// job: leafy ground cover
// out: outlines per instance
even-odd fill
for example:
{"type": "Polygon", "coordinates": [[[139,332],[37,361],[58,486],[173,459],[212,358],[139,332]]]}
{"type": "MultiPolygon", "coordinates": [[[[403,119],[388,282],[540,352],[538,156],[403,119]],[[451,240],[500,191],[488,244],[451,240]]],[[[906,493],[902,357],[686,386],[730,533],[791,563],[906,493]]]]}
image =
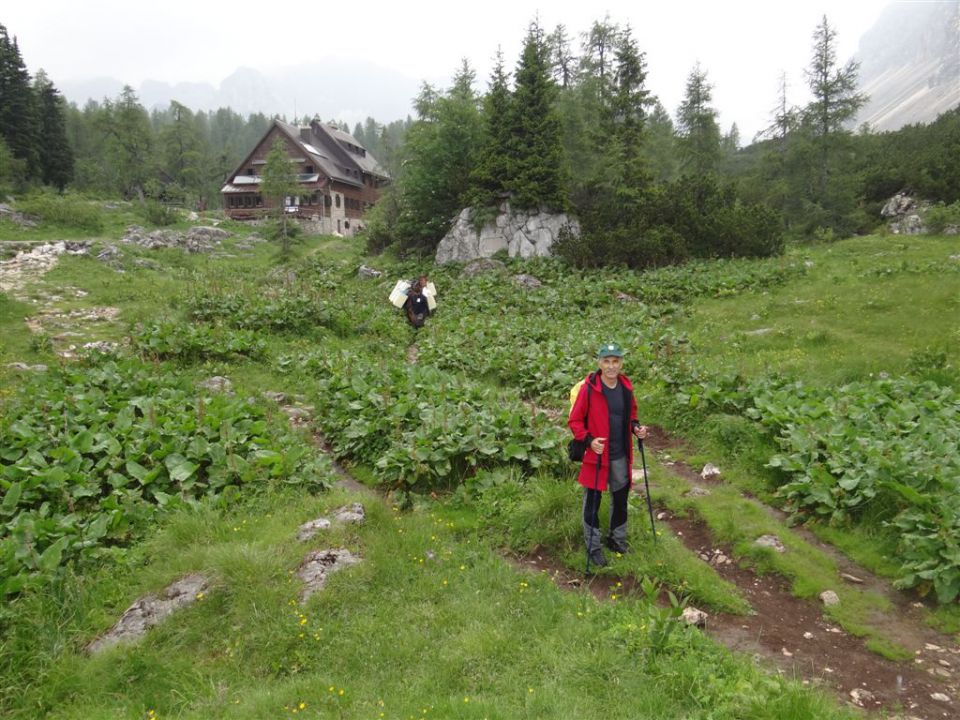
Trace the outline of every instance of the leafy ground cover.
{"type": "MultiPolygon", "coordinates": [[[[102,331],[154,361],[139,339],[153,334],[176,349],[193,333],[201,351],[169,352],[170,362],[144,365],[133,359],[92,363],[91,378],[116,365],[119,380],[95,391],[119,400],[83,403],[56,444],[79,447],[93,493],[67,504],[71,482],[60,483],[45,506],[11,509],[6,523],[44,511],[85,528],[117,490],[138,491],[146,509],[136,531],[66,548],[54,573],[20,570],[34,579],[7,599],[3,621],[3,711],[16,717],[138,717],[259,717],[276,714],[355,717],[619,717],[804,718],[845,716],[810,690],[767,675],[672,621],[674,608],[650,602],[657,593],[733,616],[750,610],[748,597],[664,529],[654,549],[640,496],[633,499],[631,539],[642,551],[614,559],[603,577],[629,580],[600,601],[517,571],[498,554],[548,548],[571,573],[582,571],[578,492],[562,454],[567,390],[592,367],[595,346],[609,338],[612,318],[624,322],[615,338],[628,347],[628,371],[637,382],[645,418],[684,432],[692,440],[683,460],[718,460],[731,487],[698,501],[649,454],[658,504],[702,519],[744,565],[790,577],[795,594],[810,598],[837,569],[740,491],[780,504],[777,488],[801,480],[801,470],[772,466],[810,449],[777,442],[805,436],[788,428],[818,424],[823,466],[831,474],[875,458],[849,429],[857,402],[871,419],[869,393],[906,382],[904,393],[935,385],[943,392],[914,402],[918,411],[949,419],[953,345],[931,345],[927,329],[903,338],[883,380],[863,375],[859,345],[846,349],[832,337],[791,339],[790,362],[754,363],[737,349],[766,335],[746,335],[743,313],[767,306],[766,324],[828,286],[840,289],[830,312],[863,313],[855,299],[907,253],[910,266],[887,280],[929,279],[951,241],[902,251],[865,239],[814,248],[774,261],[705,263],[649,273],[573,272],[551,261],[508,261],[505,271],[464,279],[457,268],[427,268],[441,291],[441,308],[422,331],[413,332],[384,300],[395,280],[424,269],[382,258],[366,261],[387,270],[379,280],[357,278],[358,255],[342,239],[300,244],[286,260],[262,244],[218,258],[123,247],[117,271],[85,257],[66,258],[41,282],[82,287],[88,295],[58,299],[60,309],[115,303],[122,314],[102,331]],[[214,447],[224,439],[199,424],[197,379],[228,375],[240,399],[279,389],[312,403],[314,427],[356,476],[393,493],[391,503],[371,500],[371,521],[360,530],[335,532],[329,542],[361,552],[366,563],[332,578],[328,591],[298,610],[289,578],[304,552],[292,540],[297,524],[346,500],[316,491],[334,478],[329,467],[315,465],[311,437],[286,431],[286,416],[261,401],[220,398],[217,412],[248,429],[247,474],[228,480],[229,492],[204,493],[223,469],[194,436],[214,447]],[[218,578],[208,598],[134,647],[116,649],[105,659],[87,659],[81,649],[136,597],[194,569],[218,578]],[[132,406],[136,437],[149,438],[153,426],[134,398],[178,397],[160,411],[183,422],[148,447],[119,433],[138,466],[159,472],[146,487],[106,439],[125,407],[132,406]],[[791,550],[782,557],[755,551],[750,542],[759,531],[780,533],[791,550]],[[226,352],[222,338],[239,333],[261,349],[253,355],[226,352]],[[771,396],[799,382],[811,408],[771,396]],[[541,287],[521,290],[512,277],[522,272],[538,277],[541,287]],[[162,511],[150,488],[161,485],[169,499],[162,511]],[[137,258],[170,263],[165,271],[132,262],[137,258]],[[840,355],[824,362],[822,347],[840,355]],[[866,262],[868,251],[890,253],[866,262]]],[[[77,375],[74,364],[39,376],[24,395],[20,371],[3,370],[4,427],[26,420],[37,437],[46,418],[30,398],[73,396],[62,379],[77,375]]],[[[852,505],[829,524],[808,504],[804,518],[845,548],[861,544],[893,556],[897,548],[881,516],[852,505]]],[[[15,317],[1,320],[13,339],[2,358],[59,363],[51,346],[36,344],[21,324],[27,305],[3,296],[15,317]]],[[[858,634],[890,608],[851,588],[833,618],[858,634]]],[[[4,492],[46,471],[26,452],[3,467],[4,492]]],[[[926,457],[915,479],[939,472],[933,440],[946,426],[930,426],[910,457],[926,457]]],[[[902,651],[876,627],[865,629],[874,647],[897,657],[902,651]]],[[[925,314],[940,324],[956,293],[933,294],[934,310],[925,314]]],[[[893,509],[906,492],[880,483],[893,509]]],[[[93,393],[80,373],[76,394],[93,393]]],[[[41,455],[55,442],[33,438],[41,455]]]]}

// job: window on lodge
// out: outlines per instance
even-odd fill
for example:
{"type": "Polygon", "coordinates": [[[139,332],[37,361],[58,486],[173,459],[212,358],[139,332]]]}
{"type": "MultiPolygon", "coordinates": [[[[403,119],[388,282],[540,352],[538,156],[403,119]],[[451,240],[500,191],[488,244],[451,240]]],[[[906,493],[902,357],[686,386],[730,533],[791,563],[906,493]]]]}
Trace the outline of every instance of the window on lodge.
{"type": "Polygon", "coordinates": [[[314,169],[312,165],[306,165],[304,168],[304,173],[307,174],[312,174],[314,173],[314,169]]]}

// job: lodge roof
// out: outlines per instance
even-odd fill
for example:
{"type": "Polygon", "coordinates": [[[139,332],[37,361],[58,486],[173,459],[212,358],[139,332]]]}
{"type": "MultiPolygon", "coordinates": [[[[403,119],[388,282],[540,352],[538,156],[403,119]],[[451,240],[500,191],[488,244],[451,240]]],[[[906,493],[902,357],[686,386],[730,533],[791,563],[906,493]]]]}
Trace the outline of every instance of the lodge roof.
{"type": "MultiPolygon", "coordinates": [[[[336,127],[314,120],[309,126],[297,127],[275,118],[263,137],[228,178],[222,192],[244,192],[240,186],[257,184],[260,177],[247,175],[242,171],[250,162],[251,157],[275,128],[284,134],[305,156],[295,160],[303,162],[309,159],[316,167],[318,173],[297,175],[300,182],[317,182],[321,174],[331,180],[361,188],[364,184],[363,175],[370,175],[389,180],[389,175],[355,138],[336,127]]],[[[251,164],[263,164],[255,161],[251,164]]]]}

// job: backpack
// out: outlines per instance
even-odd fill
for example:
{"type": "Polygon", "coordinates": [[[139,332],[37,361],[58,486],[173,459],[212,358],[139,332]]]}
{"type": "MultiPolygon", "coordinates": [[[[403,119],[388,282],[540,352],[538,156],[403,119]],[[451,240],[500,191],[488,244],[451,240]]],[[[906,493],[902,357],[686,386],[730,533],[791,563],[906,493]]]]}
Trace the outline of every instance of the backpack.
{"type": "MultiPolygon", "coordinates": [[[[585,454],[587,448],[587,444],[586,440],[581,440],[571,439],[568,444],[568,456],[571,461],[576,462],[581,462],[585,454]]],[[[586,381],[581,379],[571,388],[570,395],[570,410],[571,412],[581,389],[586,381]]],[[[587,414],[589,414],[589,407],[590,397],[592,389],[588,383],[587,388],[587,414]]]]}

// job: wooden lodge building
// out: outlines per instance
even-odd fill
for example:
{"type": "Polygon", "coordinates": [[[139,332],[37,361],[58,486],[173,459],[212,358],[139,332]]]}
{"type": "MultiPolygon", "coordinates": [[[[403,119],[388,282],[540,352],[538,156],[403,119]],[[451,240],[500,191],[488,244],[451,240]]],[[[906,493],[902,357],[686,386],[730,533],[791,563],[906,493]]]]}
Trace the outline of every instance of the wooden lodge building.
{"type": "Polygon", "coordinates": [[[307,126],[299,128],[275,119],[261,140],[227,179],[221,191],[224,209],[228,217],[235,219],[252,219],[264,215],[271,206],[258,190],[267,156],[278,138],[282,141],[301,188],[299,195],[285,198],[285,211],[318,224],[317,230],[322,233],[353,235],[362,228],[363,212],[377,202],[382,187],[391,181],[389,175],[369,153],[352,136],[333,125],[314,120],[307,126]]]}

